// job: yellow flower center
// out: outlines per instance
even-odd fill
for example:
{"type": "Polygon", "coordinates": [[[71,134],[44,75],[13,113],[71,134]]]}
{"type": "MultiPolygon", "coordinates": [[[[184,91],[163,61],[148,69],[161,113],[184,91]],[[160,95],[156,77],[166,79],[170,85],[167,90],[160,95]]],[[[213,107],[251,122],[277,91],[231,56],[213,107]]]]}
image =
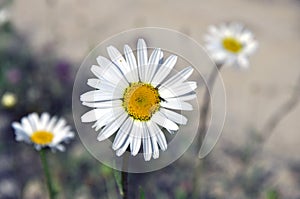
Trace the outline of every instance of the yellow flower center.
{"type": "Polygon", "coordinates": [[[133,83],[128,87],[126,89],[124,93],[123,107],[124,107],[128,114],[132,117],[137,120],[146,121],[150,120],[151,116],[159,109],[159,105],[160,101],[158,90],[149,84],[138,82],[137,83],[133,83]]]}
{"type": "Polygon", "coordinates": [[[222,44],[223,42],[223,47],[227,50],[233,53],[237,53],[241,51],[243,46],[241,42],[236,39],[232,37],[226,37],[225,39],[224,37],[222,44]]]}
{"type": "Polygon", "coordinates": [[[45,131],[38,131],[34,132],[31,136],[31,141],[35,143],[35,144],[44,145],[48,144],[52,142],[54,136],[51,132],[45,131]]]}

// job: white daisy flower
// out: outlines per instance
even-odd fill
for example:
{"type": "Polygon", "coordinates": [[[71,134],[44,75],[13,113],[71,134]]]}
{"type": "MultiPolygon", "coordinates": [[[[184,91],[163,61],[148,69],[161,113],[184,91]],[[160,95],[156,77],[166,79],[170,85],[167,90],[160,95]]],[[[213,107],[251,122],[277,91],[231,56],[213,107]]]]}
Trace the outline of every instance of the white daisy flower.
{"type": "Polygon", "coordinates": [[[212,26],[209,27],[209,33],[205,37],[206,44],[206,48],[213,59],[218,64],[229,66],[235,66],[241,68],[247,68],[249,65],[248,57],[256,51],[258,44],[254,39],[253,33],[246,29],[245,29],[243,25],[238,23],[233,22],[229,24],[222,24],[218,27],[212,26]]]}
{"type": "Polygon", "coordinates": [[[17,122],[13,122],[12,127],[14,128],[16,137],[16,141],[23,141],[27,143],[33,143],[36,149],[39,150],[44,147],[49,147],[53,150],[57,150],[64,151],[65,147],[62,144],[62,142],[66,142],[74,137],[74,133],[71,131],[71,127],[67,125],[65,119],[61,118],[58,120],[56,116],[52,117],[47,113],[42,113],[40,118],[37,113],[32,113],[27,116],[21,119],[21,123],[17,122]]]}
{"type": "Polygon", "coordinates": [[[0,25],[4,25],[3,24],[9,21],[10,15],[9,11],[6,9],[1,9],[0,12],[0,25]]]}
{"type": "Polygon", "coordinates": [[[192,67],[188,67],[182,70],[173,76],[168,78],[177,61],[177,56],[171,55],[162,63],[163,53],[160,48],[155,48],[148,60],[148,52],[146,44],[143,39],[139,39],[137,43],[137,60],[132,50],[128,45],[124,45],[124,51],[125,59],[122,55],[115,47],[111,46],[107,47],[107,51],[110,59],[100,56],[96,59],[100,66],[92,65],[91,70],[97,78],[88,79],[87,84],[96,89],[82,94],[80,98],[84,105],[95,109],[84,114],[81,118],[82,122],[95,122],[93,128],[99,132],[98,139],[100,141],[104,140],[116,133],[112,147],[116,152],[117,156],[120,156],[130,147],[131,154],[134,156],[138,154],[142,145],[144,158],[148,162],[152,157],[155,159],[159,157],[159,148],[163,151],[167,149],[167,140],[161,128],[165,128],[169,133],[173,133],[179,129],[179,125],[183,125],[187,124],[187,118],[177,112],[183,110],[193,110],[192,105],[185,101],[196,98],[195,90],[197,86],[195,81],[185,81],[189,78],[193,71],[192,67]]]}

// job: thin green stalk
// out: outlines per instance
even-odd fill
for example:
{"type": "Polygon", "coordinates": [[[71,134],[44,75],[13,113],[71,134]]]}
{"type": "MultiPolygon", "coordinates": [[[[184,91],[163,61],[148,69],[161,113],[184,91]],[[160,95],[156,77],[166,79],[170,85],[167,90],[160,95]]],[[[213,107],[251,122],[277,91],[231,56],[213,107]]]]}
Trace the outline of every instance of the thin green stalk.
{"type": "MultiPolygon", "coordinates": [[[[201,107],[200,114],[202,118],[201,119],[199,123],[198,134],[198,138],[196,144],[196,150],[200,150],[202,144],[206,134],[207,129],[207,125],[209,117],[210,106],[211,100],[211,94],[209,89],[207,88],[211,88],[211,90],[213,90],[215,82],[217,78],[218,74],[223,66],[224,65],[218,64],[217,66],[217,70],[214,69],[210,75],[207,83],[208,85],[203,97],[203,103],[201,107]]],[[[200,176],[203,169],[203,160],[196,158],[195,160],[195,164],[193,180],[192,197],[194,199],[199,198],[198,193],[200,189],[201,185],[201,178],[200,176]]]]}
{"type": "Polygon", "coordinates": [[[122,185],[123,199],[128,199],[128,173],[124,171],[123,170],[121,175],[122,179],[122,185]]]}
{"type": "Polygon", "coordinates": [[[127,199],[129,198],[128,190],[129,184],[128,186],[129,182],[128,184],[129,178],[129,173],[125,171],[128,169],[128,158],[129,158],[127,153],[125,153],[123,157],[123,171],[121,171],[121,180],[123,196],[123,199],[127,199]]]}
{"type": "Polygon", "coordinates": [[[209,117],[209,113],[211,100],[211,95],[210,91],[212,91],[214,87],[215,82],[221,69],[223,65],[219,64],[217,66],[217,71],[215,68],[212,72],[209,77],[207,84],[207,88],[204,94],[203,101],[200,112],[201,118],[200,122],[199,123],[198,134],[198,138],[196,148],[200,148],[204,139],[207,129],[207,125],[209,117]],[[211,90],[208,89],[211,88],[211,90]]]}
{"type": "Polygon", "coordinates": [[[47,159],[46,155],[46,151],[45,149],[41,149],[39,154],[40,154],[41,161],[44,173],[46,179],[47,189],[48,187],[49,198],[51,199],[55,199],[56,197],[57,192],[55,191],[52,180],[47,159]]]}

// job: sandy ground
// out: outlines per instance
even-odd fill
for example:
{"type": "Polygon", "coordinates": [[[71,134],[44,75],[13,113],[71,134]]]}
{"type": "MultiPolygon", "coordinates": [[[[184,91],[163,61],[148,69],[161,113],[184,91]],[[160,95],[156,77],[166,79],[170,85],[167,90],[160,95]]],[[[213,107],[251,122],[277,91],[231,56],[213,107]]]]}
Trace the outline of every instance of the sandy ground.
{"type": "MultiPolygon", "coordinates": [[[[118,1],[66,0],[62,1],[56,0],[41,1],[31,0],[18,0],[12,5],[13,21],[17,28],[28,40],[35,51],[45,50],[45,46],[51,47],[59,57],[66,57],[79,65],[90,50],[102,41],[115,34],[125,30],[138,27],[153,26],[174,29],[189,35],[203,45],[203,36],[206,32],[209,25],[229,21],[240,21],[247,25],[255,34],[260,46],[258,51],[251,59],[251,68],[246,71],[238,71],[228,68],[224,69],[222,73],[227,95],[227,115],[222,137],[213,153],[218,153],[218,149],[227,143],[243,144],[246,137],[244,132],[252,128],[260,130],[266,122],[281,104],[285,103],[292,93],[297,80],[300,75],[300,11],[300,1],[294,0],[233,0],[219,1],[215,0],[205,1],[192,0],[182,1],[177,0],[127,1],[118,1]]],[[[300,106],[295,106],[291,112],[285,117],[276,128],[274,132],[263,148],[265,157],[273,162],[280,161],[300,161],[299,153],[300,139],[300,124],[299,120],[300,112],[300,106]]],[[[277,178],[284,180],[285,174],[277,178]]]]}

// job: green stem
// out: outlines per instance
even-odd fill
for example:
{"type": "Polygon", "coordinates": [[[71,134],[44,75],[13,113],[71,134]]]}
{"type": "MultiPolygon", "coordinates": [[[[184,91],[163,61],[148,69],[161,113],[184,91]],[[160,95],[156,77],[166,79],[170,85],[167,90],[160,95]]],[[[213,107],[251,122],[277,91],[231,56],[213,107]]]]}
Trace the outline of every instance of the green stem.
{"type": "Polygon", "coordinates": [[[128,176],[128,172],[125,171],[128,169],[128,158],[129,158],[127,153],[125,153],[123,157],[123,171],[121,171],[121,181],[122,185],[123,199],[127,199],[129,198],[128,190],[129,182],[128,184],[129,179],[128,176]]]}
{"type": "Polygon", "coordinates": [[[40,152],[40,156],[41,160],[44,173],[46,180],[47,185],[49,194],[49,199],[55,199],[56,197],[56,192],[54,188],[50,172],[45,149],[41,149],[40,152]]]}
{"type": "Polygon", "coordinates": [[[203,142],[207,129],[207,125],[209,118],[209,114],[211,99],[211,93],[214,87],[215,82],[218,76],[218,74],[223,66],[223,65],[218,64],[217,66],[217,70],[215,69],[213,70],[208,79],[207,86],[207,88],[204,94],[203,101],[200,112],[201,117],[202,117],[199,124],[198,132],[197,149],[198,147],[200,151],[200,148],[203,142]],[[210,88],[211,90],[208,89],[210,88]]]}
{"type": "MultiPolygon", "coordinates": [[[[209,77],[207,84],[207,88],[204,94],[203,99],[203,103],[200,110],[201,119],[199,123],[198,134],[198,138],[196,144],[196,150],[200,150],[204,140],[206,134],[207,128],[207,124],[209,119],[209,115],[211,99],[211,95],[210,91],[212,91],[214,87],[214,85],[218,76],[218,74],[223,66],[224,65],[218,64],[217,67],[217,71],[215,68],[212,72],[209,77]],[[210,88],[211,90],[208,89],[210,88]]],[[[195,161],[195,165],[193,178],[192,197],[190,197],[194,199],[199,198],[198,193],[200,192],[201,194],[200,186],[201,188],[201,180],[200,176],[202,171],[203,171],[203,167],[204,161],[196,157],[195,161]]]]}
{"type": "Polygon", "coordinates": [[[124,171],[123,170],[121,175],[122,179],[122,185],[123,199],[128,199],[128,173],[124,171]]]}

